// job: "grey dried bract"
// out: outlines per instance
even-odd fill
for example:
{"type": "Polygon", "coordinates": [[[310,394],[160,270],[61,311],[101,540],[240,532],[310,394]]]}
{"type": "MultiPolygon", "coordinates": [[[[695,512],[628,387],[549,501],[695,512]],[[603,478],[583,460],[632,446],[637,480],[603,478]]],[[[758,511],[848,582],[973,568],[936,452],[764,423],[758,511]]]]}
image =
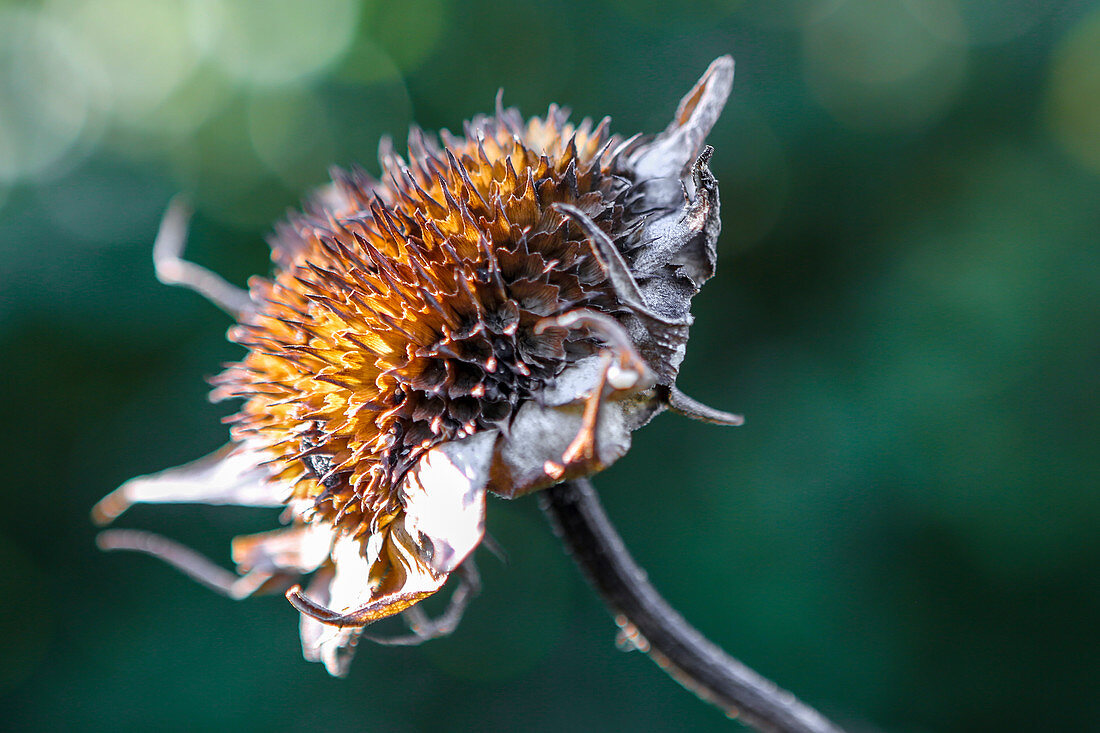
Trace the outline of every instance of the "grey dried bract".
{"type": "Polygon", "coordinates": [[[216,379],[213,399],[243,398],[228,447],[194,463],[128,482],[97,504],[94,518],[105,524],[137,502],[200,502],[285,507],[283,529],[233,540],[236,577],[164,539],[121,530],[103,533],[101,545],[153,553],[233,597],[280,588],[302,613],[301,634],[306,657],[341,675],[366,624],[406,610],[415,641],[451,630],[477,583],[470,555],[483,539],[486,491],[510,498],[604,469],[628,451],[631,433],[666,407],[708,421],[734,423],[739,419],[698,404],[674,388],[688,337],[691,299],[714,273],[719,222],[718,186],[707,166],[711,151],[704,143],[731,90],[734,62],[725,56],[712,63],[661,134],[623,139],[609,132],[609,122],[570,124],[567,112],[552,106],[545,118],[525,119],[513,108],[467,122],[463,135],[410,133],[406,160],[383,140],[380,181],[359,170],[334,172],[334,181],[300,214],[279,227],[271,245],[276,271],[271,279],[254,278],[246,294],[181,258],[185,222],[174,209],[166,218],[155,252],[160,279],[198,289],[238,317],[230,335],[248,354],[216,379]],[[441,588],[453,572],[462,579],[446,617],[433,623],[414,604],[441,588]],[[312,573],[307,591],[293,583],[312,573]]]}

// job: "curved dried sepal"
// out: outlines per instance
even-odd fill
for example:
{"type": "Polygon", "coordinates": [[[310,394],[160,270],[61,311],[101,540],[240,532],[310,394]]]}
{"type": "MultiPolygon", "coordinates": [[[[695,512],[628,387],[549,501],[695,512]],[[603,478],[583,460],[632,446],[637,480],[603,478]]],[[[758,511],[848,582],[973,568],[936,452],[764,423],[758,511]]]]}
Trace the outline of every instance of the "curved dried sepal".
{"type": "Polygon", "coordinates": [[[488,489],[505,498],[515,498],[577,476],[587,475],[596,465],[609,466],[628,451],[631,441],[631,422],[619,403],[612,403],[601,408],[596,435],[597,454],[590,463],[577,463],[569,466],[561,473],[561,458],[574,438],[583,429],[583,407],[573,406],[546,409],[531,401],[519,410],[511,428],[512,440],[499,442],[488,489]]]}
{"type": "Polygon", "coordinates": [[[97,547],[105,551],[127,551],[136,552],[154,557],[173,567],[183,574],[202,585],[235,600],[239,600],[253,595],[277,576],[273,569],[260,569],[241,575],[231,573],[199,553],[181,544],[155,533],[136,530],[107,530],[96,536],[97,547]]]}
{"type": "MultiPolygon", "coordinates": [[[[609,372],[613,367],[613,353],[605,349],[600,355],[602,365],[599,378],[585,402],[580,428],[574,438],[560,457],[560,464],[551,461],[546,464],[546,473],[552,477],[556,475],[564,475],[572,466],[580,466],[589,470],[599,470],[603,468],[598,462],[598,428],[600,412],[605,398],[609,372]]],[[[627,387],[633,386],[637,374],[626,372],[628,378],[627,387]]]]}
{"type": "Polygon", "coordinates": [[[636,310],[648,310],[641,292],[620,252],[604,231],[581,210],[569,204],[556,203],[551,208],[569,217],[583,230],[587,237],[598,263],[604,271],[622,302],[636,310]]]}
{"type": "Polygon", "coordinates": [[[734,62],[731,56],[725,55],[714,60],[693,88],[681,101],[673,120],[665,130],[648,143],[639,147],[630,154],[629,163],[641,179],[679,177],[683,175],[689,165],[700,153],[707,135],[719,117],[731,91],[734,78],[734,62]]]}
{"type": "Polygon", "coordinates": [[[436,591],[438,587],[423,591],[399,593],[383,596],[348,612],[335,611],[305,596],[300,585],[294,585],[286,593],[286,597],[296,609],[324,624],[340,627],[360,627],[403,611],[436,591]]]}
{"type": "MultiPolygon", "coordinates": [[[[615,358],[610,367],[613,371],[610,376],[611,384],[616,391],[629,390],[633,392],[642,391],[655,385],[655,376],[645,362],[638,354],[629,335],[615,319],[605,314],[587,309],[577,309],[555,317],[540,320],[535,326],[534,331],[537,335],[551,328],[584,329],[607,344],[615,358]]],[[[597,377],[597,382],[602,382],[607,373],[597,377]]],[[[595,386],[587,391],[591,394],[595,386]]]]}
{"type": "Polygon", "coordinates": [[[154,269],[158,280],[164,284],[184,287],[196,292],[235,318],[253,309],[255,305],[247,291],[233,285],[212,271],[182,258],[186,246],[191,209],[185,198],[180,194],[172,199],[163,216],[153,248],[154,269]]]}
{"type": "MultiPolygon", "coordinates": [[[[514,498],[578,476],[588,475],[611,465],[629,450],[632,431],[649,420],[662,406],[652,389],[655,377],[626,341],[623,351],[616,348],[626,336],[613,320],[614,328],[600,335],[611,348],[602,354],[582,359],[562,373],[540,402],[528,402],[521,407],[510,427],[508,437],[498,441],[490,475],[489,490],[507,498],[514,498]]],[[[574,312],[556,320],[566,319],[566,324],[586,327],[597,331],[605,324],[601,318],[574,312]]]]}
{"type": "Polygon", "coordinates": [[[471,558],[467,559],[456,571],[459,583],[453,592],[446,610],[440,616],[433,618],[428,616],[418,604],[405,610],[402,614],[412,633],[403,635],[389,636],[373,635],[364,633],[363,638],[375,643],[386,646],[417,646],[429,640],[448,636],[456,630],[470,601],[481,592],[480,576],[471,558]]]}
{"type": "Polygon", "coordinates": [[[686,417],[704,422],[727,426],[741,426],[744,422],[743,416],[718,410],[697,401],[685,394],[673,385],[668,391],[665,401],[671,411],[686,417]]]}

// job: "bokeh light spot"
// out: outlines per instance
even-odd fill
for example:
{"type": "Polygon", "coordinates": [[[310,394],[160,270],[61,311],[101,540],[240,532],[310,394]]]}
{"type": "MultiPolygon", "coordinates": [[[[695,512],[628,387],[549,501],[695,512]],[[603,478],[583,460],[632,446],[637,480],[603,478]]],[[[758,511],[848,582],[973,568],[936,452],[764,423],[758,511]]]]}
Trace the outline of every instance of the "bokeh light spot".
{"type": "Polygon", "coordinates": [[[342,64],[335,72],[335,76],[342,81],[364,85],[381,82],[401,81],[402,75],[401,71],[393,59],[377,44],[368,38],[359,36],[344,58],[342,64]]]}
{"type": "Polygon", "coordinates": [[[1064,148],[1075,160],[1100,174],[1100,11],[1095,11],[1068,33],[1055,50],[1048,84],[1046,106],[1046,120],[1049,128],[1064,148]]]}
{"type": "Polygon", "coordinates": [[[816,22],[843,4],[847,0],[755,0],[743,4],[738,10],[741,17],[762,27],[769,29],[792,29],[816,22]]]}
{"type": "Polygon", "coordinates": [[[132,121],[139,135],[130,135],[125,138],[124,153],[139,154],[146,152],[142,143],[147,141],[150,153],[158,152],[167,144],[183,140],[194,134],[197,129],[232,98],[236,90],[234,84],[216,64],[204,63],[180,85],[175,88],[171,95],[158,106],[132,121]]]}
{"type": "Polygon", "coordinates": [[[193,192],[196,208],[224,223],[243,229],[266,229],[297,199],[260,159],[252,143],[249,126],[248,105],[239,98],[213,115],[187,142],[172,149],[171,156],[175,177],[180,183],[180,190],[193,192]]]}
{"type": "Polygon", "coordinates": [[[443,32],[445,25],[446,8],[442,0],[404,0],[400,3],[387,0],[374,0],[367,3],[364,21],[365,31],[393,60],[401,69],[408,71],[421,64],[436,45],[443,32]]]}
{"type": "Polygon", "coordinates": [[[153,109],[167,98],[194,70],[199,56],[187,30],[187,8],[184,0],[160,0],[151,3],[140,0],[54,0],[50,7],[51,14],[69,26],[102,68],[108,82],[115,119],[125,124],[153,109]]]}
{"type": "Polygon", "coordinates": [[[690,22],[694,23],[711,21],[741,10],[745,4],[745,0],[704,0],[690,4],[684,3],[673,16],[664,11],[668,4],[663,0],[613,0],[613,4],[618,12],[636,22],[652,26],[666,26],[673,22],[690,22]]]}
{"type": "Polygon", "coordinates": [[[86,58],[63,27],[43,16],[16,9],[0,9],[0,183],[36,177],[57,163],[95,130],[94,122],[102,108],[102,95],[94,59],[86,58]]]}
{"type": "Polygon", "coordinates": [[[347,50],[356,32],[359,14],[359,4],[353,0],[314,0],[304,3],[293,0],[233,0],[221,3],[222,22],[220,31],[213,42],[213,53],[231,76],[243,82],[261,85],[279,85],[312,77],[338,61],[347,50]]]}
{"type": "Polygon", "coordinates": [[[968,30],[957,3],[953,0],[903,0],[904,9],[929,32],[938,39],[957,45],[967,45],[970,41],[968,30]]]}
{"type": "Polygon", "coordinates": [[[250,140],[258,158],[292,190],[302,190],[318,185],[336,154],[331,125],[323,100],[307,88],[284,88],[275,92],[254,94],[249,100],[247,111],[250,140]]]}
{"type": "Polygon", "coordinates": [[[1040,21],[1057,9],[1059,3],[1040,0],[965,0],[959,7],[973,44],[990,45],[1007,42],[1026,34],[1040,21]]]}
{"type": "Polygon", "coordinates": [[[966,54],[964,49],[935,37],[923,25],[916,23],[904,5],[896,0],[852,0],[804,30],[804,74],[810,90],[838,121],[856,129],[889,132],[918,130],[931,124],[957,96],[965,76],[966,54]]]}

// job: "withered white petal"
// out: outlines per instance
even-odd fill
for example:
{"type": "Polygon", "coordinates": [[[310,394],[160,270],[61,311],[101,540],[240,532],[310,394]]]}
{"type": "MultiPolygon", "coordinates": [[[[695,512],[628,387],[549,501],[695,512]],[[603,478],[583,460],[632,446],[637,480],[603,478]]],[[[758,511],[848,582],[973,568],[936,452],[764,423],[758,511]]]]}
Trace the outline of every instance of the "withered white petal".
{"type": "Polygon", "coordinates": [[[287,597],[300,611],[324,623],[337,627],[361,627],[405,609],[438,590],[446,581],[449,574],[436,572],[422,561],[414,540],[405,529],[401,520],[391,522],[383,531],[387,537],[380,545],[381,554],[376,557],[363,550],[371,550],[354,535],[342,534],[334,542],[331,558],[336,574],[326,588],[330,602],[325,603],[302,592],[298,585],[287,590],[287,597]]]}
{"type": "MultiPolygon", "coordinates": [[[[300,634],[304,657],[307,661],[323,663],[328,673],[339,678],[346,675],[355,652],[355,648],[359,638],[363,632],[363,627],[338,627],[325,624],[306,614],[301,614],[300,623],[300,634]]],[[[308,595],[324,605],[332,604],[330,589],[334,574],[332,568],[324,568],[313,577],[307,591],[308,595]]]]}
{"type": "Polygon", "coordinates": [[[484,535],[485,491],[498,432],[491,429],[466,438],[442,444],[425,454],[407,476],[401,487],[401,497],[405,512],[403,520],[406,531],[423,547],[434,570],[443,573],[452,572],[475,549],[484,535]]]}
{"type": "Polygon", "coordinates": [[[270,471],[263,465],[265,456],[247,444],[237,445],[229,444],[211,454],[192,462],[156,473],[137,477],[128,481],[99,501],[93,509],[93,519],[101,525],[110,523],[133,505],[139,503],[201,503],[215,505],[234,505],[264,507],[278,507],[284,504],[289,490],[271,481],[270,471]]]}
{"type": "Polygon", "coordinates": [[[253,570],[286,571],[299,575],[315,571],[329,559],[335,537],[333,530],[323,525],[310,523],[257,534],[237,536],[232,540],[232,558],[242,573],[253,570]]]}

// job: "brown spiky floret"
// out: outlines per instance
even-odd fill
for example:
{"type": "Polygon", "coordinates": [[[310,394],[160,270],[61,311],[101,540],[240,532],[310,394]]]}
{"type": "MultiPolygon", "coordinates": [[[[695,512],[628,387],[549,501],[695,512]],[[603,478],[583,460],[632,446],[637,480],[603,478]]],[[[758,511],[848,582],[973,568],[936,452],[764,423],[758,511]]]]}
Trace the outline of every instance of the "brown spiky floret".
{"type": "Polygon", "coordinates": [[[498,106],[498,115],[469,122],[464,138],[442,134],[442,146],[417,129],[410,133],[407,162],[383,146],[381,182],[360,171],[334,173],[335,185],[303,215],[295,216],[279,228],[272,250],[280,270],[273,280],[254,279],[250,288],[258,308],[229,333],[250,352],[216,379],[215,397],[245,397],[244,408],[232,419],[234,440],[265,444],[282,479],[294,482],[294,499],[309,499],[317,516],[357,535],[381,531],[401,509],[395,489],[406,470],[435,445],[493,427],[506,431],[516,409],[573,361],[593,351],[584,333],[552,327],[536,333],[536,323],[580,307],[614,314],[620,306],[585,234],[554,206],[567,203],[581,210],[615,243],[631,232],[630,181],[616,175],[611,151],[620,142],[609,135],[607,119],[594,128],[587,120],[574,128],[566,112],[552,106],[545,118],[526,120],[498,106]]]}

